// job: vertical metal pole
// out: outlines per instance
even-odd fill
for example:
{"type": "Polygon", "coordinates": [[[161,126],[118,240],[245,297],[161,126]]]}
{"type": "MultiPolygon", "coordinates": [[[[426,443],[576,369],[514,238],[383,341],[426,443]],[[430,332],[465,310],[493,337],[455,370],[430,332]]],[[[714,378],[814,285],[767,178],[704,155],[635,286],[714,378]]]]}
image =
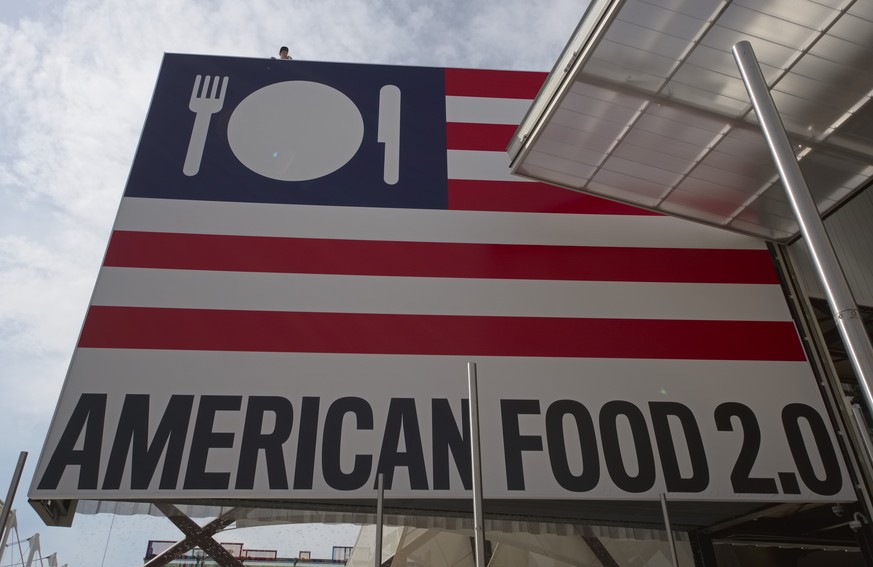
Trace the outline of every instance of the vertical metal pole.
{"type": "Polygon", "coordinates": [[[23,450],[20,454],[9,488],[8,493],[3,505],[2,512],[0,512],[0,537],[5,533],[7,522],[12,506],[13,500],[18,487],[28,453],[23,450]]]}
{"type": "Polygon", "coordinates": [[[673,534],[667,508],[666,495],[663,493],[660,494],[660,499],[663,517],[667,535],[672,558],[673,567],[679,567],[678,558],[673,534]]]}
{"type": "Polygon", "coordinates": [[[482,482],[479,425],[477,371],[476,363],[472,362],[467,364],[470,413],[470,424],[473,484],[473,505],[475,553],[476,567],[485,567],[485,552],[482,503],[482,482]]]}
{"type": "Polygon", "coordinates": [[[383,477],[383,473],[377,473],[377,504],[376,525],[375,548],[374,552],[375,562],[374,567],[381,567],[382,560],[383,528],[383,502],[384,498],[383,477]]]}
{"type": "Polygon", "coordinates": [[[11,509],[7,517],[7,528],[0,538],[0,564],[2,564],[2,560],[6,549],[9,535],[13,528],[17,529],[17,523],[15,509],[11,509]]]}
{"type": "Polygon", "coordinates": [[[860,404],[851,404],[852,414],[859,431],[861,439],[867,455],[871,462],[873,462],[873,441],[870,436],[869,429],[866,424],[860,404]]]}
{"type": "Polygon", "coordinates": [[[873,414],[873,350],[855,301],[823,224],[820,214],[810,193],[750,43],[745,40],[734,45],[732,51],[795,214],[801,231],[808,244],[812,259],[828,300],[837,327],[842,337],[849,358],[856,373],[869,414],[873,414]]]}

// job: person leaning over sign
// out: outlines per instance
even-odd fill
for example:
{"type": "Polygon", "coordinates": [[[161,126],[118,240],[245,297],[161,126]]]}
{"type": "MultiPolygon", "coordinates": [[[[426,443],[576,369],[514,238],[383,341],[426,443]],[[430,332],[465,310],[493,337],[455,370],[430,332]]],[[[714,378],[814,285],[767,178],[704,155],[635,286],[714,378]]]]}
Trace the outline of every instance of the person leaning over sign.
{"type": "MultiPolygon", "coordinates": [[[[279,55],[278,59],[286,60],[290,60],[292,59],[289,54],[289,48],[286,46],[282,46],[279,50],[279,55]]],[[[272,57],[272,59],[276,59],[276,57],[272,57]]]]}

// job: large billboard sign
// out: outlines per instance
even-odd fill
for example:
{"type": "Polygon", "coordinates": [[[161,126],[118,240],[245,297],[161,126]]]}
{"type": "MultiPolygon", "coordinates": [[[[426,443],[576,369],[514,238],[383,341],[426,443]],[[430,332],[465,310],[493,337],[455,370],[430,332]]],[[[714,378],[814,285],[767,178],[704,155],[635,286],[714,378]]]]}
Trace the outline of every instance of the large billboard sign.
{"type": "MultiPolygon", "coordinates": [[[[92,499],[185,500],[373,498],[377,474],[383,472],[387,498],[469,498],[471,485],[466,363],[478,365],[485,498],[647,500],[664,493],[683,500],[800,501],[855,499],[826,411],[763,242],[511,177],[504,149],[545,74],[166,55],[89,310],[28,496],[35,500],[92,499]]],[[[594,129],[620,128],[595,108],[579,108],[594,129]]],[[[614,173],[626,183],[650,183],[628,171],[614,173]]]]}

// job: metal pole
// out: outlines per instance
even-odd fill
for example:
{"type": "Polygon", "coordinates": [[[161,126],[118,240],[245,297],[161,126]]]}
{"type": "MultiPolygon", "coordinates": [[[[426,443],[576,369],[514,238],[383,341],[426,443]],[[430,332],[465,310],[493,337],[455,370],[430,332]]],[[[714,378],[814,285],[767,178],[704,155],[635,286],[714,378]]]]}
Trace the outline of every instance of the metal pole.
{"type": "Polygon", "coordinates": [[[473,505],[475,553],[476,567],[485,567],[485,553],[482,502],[482,489],[481,458],[479,428],[477,372],[476,362],[467,363],[470,413],[470,425],[473,481],[473,505]]]}
{"type": "Polygon", "coordinates": [[[862,442],[868,458],[873,463],[873,440],[871,440],[868,428],[865,421],[862,410],[859,404],[852,404],[851,406],[854,419],[859,431],[862,442]]]}
{"type": "Polygon", "coordinates": [[[5,533],[7,521],[11,510],[14,497],[18,487],[28,453],[23,450],[20,454],[9,488],[8,493],[0,513],[0,537],[5,533]]]}
{"type": "Polygon", "coordinates": [[[375,563],[374,567],[381,567],[382,560],[383,528],[383,502],[384,498],[383,473],[377,473],[377,503],[376,526],[375,549],[375,563]]]}
{"type": "Polygon", "coordinates": [[[812,259],[828,300],[835,322],[844,342],[848,356],[856,373],[869,414],[873,415],[873,349],[859,314],[857,306],[828,236],[818,210],[812,198],[750,43],[745,40],[734,45],[732,51],[765,137],[767,141],[802,233],[807,242],[812,259]]]}
{"type": "Polygon", "coordinates": [[[663,517],[671,553],[673,565],[675,567],[679,567],[677,552],[667,508],[666,495],[663,493],[660,494],[660,499],[663,517]]]}
{"type": "Polygon", "coordinates": [[[15,510],[11,509],[7,517],[7,528],[0,538],[0,564],[2,564],[2,560],[6,549],[9,535],[14,527],[17,531],[17,523],[15,510]]]}

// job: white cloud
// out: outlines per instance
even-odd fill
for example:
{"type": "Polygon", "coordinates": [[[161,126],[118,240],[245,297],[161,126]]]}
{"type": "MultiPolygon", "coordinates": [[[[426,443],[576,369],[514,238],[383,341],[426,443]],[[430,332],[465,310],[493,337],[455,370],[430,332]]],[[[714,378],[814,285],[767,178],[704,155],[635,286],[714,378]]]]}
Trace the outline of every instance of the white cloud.
{"type": "MultiPolygon", "coordinates": [[[[284,43],[296,59],[395,64],[549,70],[585,8],[577,0],[555,0],[547,9],[527,0],[434,0],[427,2],[340,0],[75,0],[54,2],[0,3],[0,128],[0,359],[0,428],[9,433],[0,447],[0,486],[6,487],[19,450],[29,450],[28,472],[35,462],[82,320],[143,123],[163,53],[172,52],[269,57],[284,43]]],[[[23,538],[42,530],[45,551],[59,550],[61,563],[76,565],[98,564],[105,542],[75,543],[91,529],[108,524],[106,517],[79,520],[73,530],[46,529],[35,517],[22,498],[29,478],[25,476],[17,505],[23,538]]],[[[141,559],[146,539],[160,535],[128,527],[129,545],[110,546],[105,560],[110,564],[133,564],[141,559]]],[[[180,534],[164,520],[167,538],[180,534]]],[[[146,530],[162,531],[149,519],[146,530]]],[[[137,526],[129,518],[116,525],[137,526]]]]}

